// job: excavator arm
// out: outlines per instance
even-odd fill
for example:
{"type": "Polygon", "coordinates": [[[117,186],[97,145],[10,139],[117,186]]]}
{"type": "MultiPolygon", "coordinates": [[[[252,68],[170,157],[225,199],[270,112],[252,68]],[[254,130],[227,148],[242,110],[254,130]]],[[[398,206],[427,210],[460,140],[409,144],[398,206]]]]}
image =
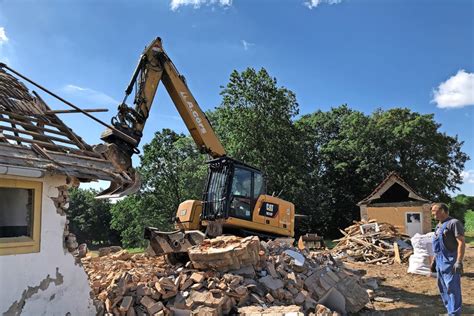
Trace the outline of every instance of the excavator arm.
{"type": "Polygon", "coordinates": [[[185,79],[178,71],[163,48],[161,38],[156,38],[151,44],[146,47],[133,74],[130,82],[125,92],[125,97],[123,101],[118,107],[118,112],[111,122],[114,127],[132,138],[125,138],[111,129],[107,129],[102,135],[103,144],[96,146],[95,150],[105,155],[114,165],[119,170],[127,174],[131,179],[130,183],[112,183],[110,187],[99,194],[98,198],[120,197],[136,192],[140,186],[140,178],[132,166],[132,155],[140,152],[138,148],[146,122],[148,118],[159,83],[163,83],[192,137],[201,152],[209,154],[213,158],[224,157],[226,153],[204,113],[201,109],[187,86],[185,79]],[[135,89],[134,107],[127,106],[126,99],[135,89]]]}

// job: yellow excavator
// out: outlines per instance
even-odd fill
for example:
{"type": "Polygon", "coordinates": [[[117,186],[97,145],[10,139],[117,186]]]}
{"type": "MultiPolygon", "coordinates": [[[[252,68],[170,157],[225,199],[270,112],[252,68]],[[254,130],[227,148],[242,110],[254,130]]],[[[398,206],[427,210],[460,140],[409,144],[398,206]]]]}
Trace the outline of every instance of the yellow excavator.
{"type": "Polygon", "coordinates": [[[138,147],[159,83],[163,83],[192,137],[199,149],[210,156],[208,177],[202,200],[188,200],[181,203],[178,208],[175,219],[175,232],[161,232],[155,228],[149,227],[145,229],[145,238],[150,240],[150,246],[156,254],[172,254],[186,252],[190,246],[200,243],[206,236],[216,236],[224,233],[242,236],[249,235],[257,235],[264,238],[281,237],[293,237],[295,212],[294,204],[271,195],[266,194],[266,182],[261,171],[240,161],[228,157],[225,150],[212,128],[210,123],[190,91],[183,76],[179,72],[163,48],[161,38],[156,38],[143,52],[126,91],[124,101],[119,105],[117,116],[112,119],[112,125],[122,133],[107,129],[102,135],[103,144],[96,149],[104,153],[118,169],[128,174],[134,181],[132,185],[112,184],[110,188],[100,194],[101,198],[118,197],[133,193],[139,189],[140,181],[138,175],[132,167],[131,156],[138,151],[138,147]],[[127,106],[126,99],[135,89],[134,107],[127,106]]]}

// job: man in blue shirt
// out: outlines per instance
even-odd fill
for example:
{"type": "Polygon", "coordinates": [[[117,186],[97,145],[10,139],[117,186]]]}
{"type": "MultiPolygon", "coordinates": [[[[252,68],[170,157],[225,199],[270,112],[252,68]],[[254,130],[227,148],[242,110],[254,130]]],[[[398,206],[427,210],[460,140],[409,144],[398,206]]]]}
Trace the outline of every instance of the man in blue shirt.
{"type": "Polygon", "coordinates": [[[431,208],[432,215],[438,222],[433,240],[433,249],[435,256],[435,266],[438,277],[437,276],[438,285],[441,297],[449,315],[461,315],[462,298],[460,277],[463,271],[463,266],[462,262],[464,257],[465,247],[464,229],[462,223],[458,220],[449,216],[449,209],[447,205],[443,203],[434,203],[431,208]]]}

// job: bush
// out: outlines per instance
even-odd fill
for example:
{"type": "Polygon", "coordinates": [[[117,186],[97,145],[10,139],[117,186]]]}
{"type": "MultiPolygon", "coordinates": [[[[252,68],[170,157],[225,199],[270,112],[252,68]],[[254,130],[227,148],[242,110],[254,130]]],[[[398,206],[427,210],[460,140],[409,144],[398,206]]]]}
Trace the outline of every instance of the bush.
{"type": "Polygon", "coordinates": [[[465,228],[466,232],[474,232],[474,211],[472,210],[468,210],[465,214],[465,228]]]}

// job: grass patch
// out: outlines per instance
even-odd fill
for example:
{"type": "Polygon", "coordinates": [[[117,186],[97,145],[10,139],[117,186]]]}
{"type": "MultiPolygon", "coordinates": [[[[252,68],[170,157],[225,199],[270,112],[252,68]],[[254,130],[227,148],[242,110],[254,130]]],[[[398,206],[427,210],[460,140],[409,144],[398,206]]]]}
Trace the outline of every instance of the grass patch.
{"type": "MultiPolygon", "coordinates": [[[[127,252],[131,254],[135,254],[144,253],[144,248],[140,248],[141,247],[137,248],[126,248],[124,249],[128,251],[127,252]]],[[[88,253],[92,257],[98,257],[99,255],[99,254],[98,250],[89,250],[88,253]]]]}
{"type": "Polygon", "coordinates": [[[465,231],[468,232],[474,233],[474,211],[472,210],[468,210],[465,214],[464,221],[465,219],[465,231]]]}
{"type": "Polygon", "coordinates": [[[127,253],[134,254],[142,253],[144,252],[144,248],[139,247],[137,248],[127,248],[125,249],[129,252],[127,253]]]}
{"type": "Polygon", "coordinates": [[[466,244],[474,247],[474,211],[472,210],[468,210],[465,214],[465,236],[466,244]]]}
{"type": "Polygon", "coordinates": [[[470,231],[472,232],[466,232],[465,235],[466,244],[470,246],[473,246],[474,248],[474,232],[470,231]]]}

